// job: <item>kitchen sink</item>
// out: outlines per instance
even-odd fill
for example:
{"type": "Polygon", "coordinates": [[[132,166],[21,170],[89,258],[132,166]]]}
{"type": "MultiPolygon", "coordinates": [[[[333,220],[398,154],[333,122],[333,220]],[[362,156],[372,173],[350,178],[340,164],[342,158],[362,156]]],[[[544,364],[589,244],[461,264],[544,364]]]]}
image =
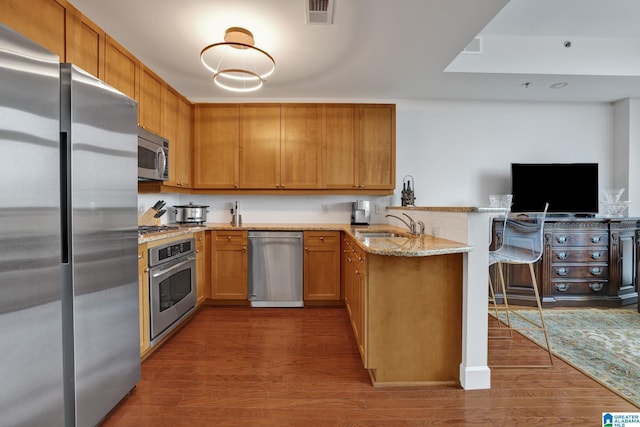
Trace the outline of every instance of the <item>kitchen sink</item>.
{"type": "Polygon", "coordinates": [[[404,234],[387,231],[356,231],[356,236],[359,237],[365,237],[369,238],[380,237],[406,237],[404,234]]]}

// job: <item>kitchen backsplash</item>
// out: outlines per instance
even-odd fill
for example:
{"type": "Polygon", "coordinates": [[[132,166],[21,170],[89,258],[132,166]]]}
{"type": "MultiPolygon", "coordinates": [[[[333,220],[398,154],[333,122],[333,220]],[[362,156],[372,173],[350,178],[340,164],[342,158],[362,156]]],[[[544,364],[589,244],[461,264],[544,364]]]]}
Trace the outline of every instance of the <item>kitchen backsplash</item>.
{"type": "MultiPolygon", "coordinates": [[[[385,216],[387,206],[394,205],[393,196],[344,196],[340,195],[332,196],[240,196],[232,197],[225,195],[189,195],[161,193],[163,194],[138,194],[139,216],[159,200],[166,202],[166,210],[175,205],[185,205],[191,202],[197,205],[208,205],[207,223],[222,223],[231,221],[230,211],[236,200],[240,201],[240,211],[243,223],[350,223],[351,201],[358,200],[369,200],[371,207],[371,223],[387,223],[385,216]]],[[[165,214],[161,219],[162,224],[169,224],[169,215],[165,214]]]]}

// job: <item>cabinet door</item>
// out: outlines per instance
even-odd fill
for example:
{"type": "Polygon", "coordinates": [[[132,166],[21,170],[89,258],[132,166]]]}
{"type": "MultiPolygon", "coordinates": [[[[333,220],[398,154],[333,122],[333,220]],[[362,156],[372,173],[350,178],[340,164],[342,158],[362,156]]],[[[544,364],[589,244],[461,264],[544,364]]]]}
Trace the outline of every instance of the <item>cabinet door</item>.
{"type": "Polygon", "coordinates": [[[353,189],[357,187],[358,181],[357,153],[359,129],[358,124],[358,104],[329,104],[325,106],[326,176],[325,180],[327,188],[353,189]]]}
{"type": "Polygon", "coordinates": [[[280,175],[280,105],[266,104],[242,104],[240,108],[240,129],[239,182],[240,188],[271,189],[281,188],[280,175]]]}
{"type": "Polygon", "coordinates": [[[139,292],[139,316],[140,338],[140,350],[141,358],[150,349],[150,323],[149,300],[149,284],[148,261],[148,252],[146,244],[140,244],[138,247],[138,270],[139,292]]]}
{"type": "Polygon", "coordinates": [[[162,116],[162,90],[163,84],[162,80],[149,69],[144,66],[141,67],[139,106],[139,121],[141,126],[154,133],[158,134],[162,134],[161,122],[162,116]]]}
{"type": "Polygon", "coordinates": [[[341,296],[340,289],[340,232],[304,232],[304,300],[340,300],[341,296]]]}
{"type": "Polygon", "coordinates": [[[227,232],[214,232],[213,238],[212,259],[211,271],[213,276],[211,295],[211,299],[223,299],[246,300],[248,296],[247,293],[247,232],[241,231],[231,231],[227,232]]]}
{"type": "Polygon", "coordinates": [[[138,60],[108,35],[106,35],[105,56],[105,82],[132,98],[137,100],[138,78],[138,60]]]}
{"type": "Polygon", "coordinates": [[[67,26],[71,27],[67,34],[67,62],[71,62],[98,78],[104,80],[104,63],[105,41],[106,35],[104,31],[75,8],[67,6],[67,26]]]}
{"type": "Polygon", "coordinates": [[[61,62],[66,62],[66,53],[65,36],[67,28],[65,24],[66,13],[65,6],[66,2],[58,2],[54,0],[3,0],[0,4],[0,14],[2,22],[6,25],[59,56],[61,62]]]}
{"type": "Polygon", "coordinates": [[[201,230],[201,232],[194,233],[196,254],[196,307],[200,306],[208,296],[209,292],[208,286],[206,286],[206,267],[205,263],[206,257],[205,232],[201,230]]]}
{"type": "Polygon", "coordinates": [[[359,187],[367,189],[395,189],[395,105],[371,104],[361,104],[360,109],[360,134],[359,157],[359,187]]]}
{"type": "Polygon", "coordinates": [[[321,154],[323,129],[322,122],[322,106],[317,104],[282,104],[281,109],[282,126],[280,147],[281,153],[281,188],[290,189],[319,188],[321,184],[321,154]]]}
{"type": "Polygon", "coordinates": [[[195,104],[195,121],[194,155],[193,188],[238,188],[239,117],[239,104],[195,104]]]}
{"type": "Polygon", "coordinates": [[[180,143],[177,136],[178,130],[178,105],[179,95],[166,84],[162,84],[161,109],[161,129],[160,134],[164,137],[169,140],[170,149],[169,150],[169,180],[164,183],[165,185],[176,186],[176,154],[180,143]]]}
{"type": "Polygon", "coordinates": [[[175,180],[175,185],[179,187],[191,187],[192,168],[193,128],[193,108],[190,102],[184,98],[180,97],[178,101],[178,124],[176,141],[170,145],[170,157],[173,152],[173,176],[175,180]]]}

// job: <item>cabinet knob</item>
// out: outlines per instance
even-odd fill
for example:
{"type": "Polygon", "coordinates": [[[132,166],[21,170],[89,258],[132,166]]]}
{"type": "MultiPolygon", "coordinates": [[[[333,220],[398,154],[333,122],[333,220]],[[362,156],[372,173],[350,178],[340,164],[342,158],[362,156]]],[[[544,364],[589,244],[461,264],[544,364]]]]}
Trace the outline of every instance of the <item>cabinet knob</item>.
{"type": "Polygon", "coordinates": [[[591,242],[594,243],[599,243],[601,240],[601,236],[597,235],[591,237],[591,242]]]}
{"type": "Polygon", "coordinates": [[[602,253],[598,251],[594,251],[592,252],[591,253],[591,258],[595,260],[598,259],[600,259],[602,257],[602,253]]]}
{"type": "Polygon", "coordinates": [[[231,236],[227,236],[228,241],[231,241],[232,237],[231,236]]]}
{"type": "Polygon", "coordinates": [[[142,254],[138,254],[138,260],[142,259],[143,257],[143,255],[142,254]]]}
{"type": "Polygon", "coordinates": [[[567,283],[556,283],[555,286],[556,290],[560,292],[565,292],[569,290],[569,284],[567,283]]]}
{"type": "Polygon", "coordinates": [[[600,276],[602,273],[603,269],[599,267],[591,267],[589,270],[590,274],[594,276],[600,276]]]}
{"type": "Polygon", "coordinates": [[[569,254],[568,252],[564,251],[557,253],[557,258],[561,260],[566,260],[568,258],[569,254]]]}
{"type": "Polygon", "coordinates": [[[559,267],[555,269],[558,276],[564,276],[568,275],[569,271],[569,269],[564,267],[559,267]]]}
{"type": "Polygon", "coordinates": [[[322,237],[321,235],[320,240],[323,241],[324,239],[323,235],[322,237]]]}
{"type": "Polygon", "coordinates": [[[556,241],[559,243],[566,243],[569,239],[569,237],[564,235],[561,235],[556,237],[556,241]]]}
{"type": "Polygon", "coordinates": [[[598,292],[602,290],[603,288],[603,283],[595,282],[593,283],[589,283],[589,287],[591,291],[596,292],[598,292]]]}

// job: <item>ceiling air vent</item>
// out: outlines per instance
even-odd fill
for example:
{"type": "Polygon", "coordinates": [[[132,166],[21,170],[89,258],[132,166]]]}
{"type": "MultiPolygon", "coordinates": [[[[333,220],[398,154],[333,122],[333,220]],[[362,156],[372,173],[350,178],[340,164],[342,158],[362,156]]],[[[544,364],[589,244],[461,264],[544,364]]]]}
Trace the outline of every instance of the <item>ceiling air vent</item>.
{"type": "Polygon", "coordinates": [[[306,24],[333,24],[333,18],[334,0],[305,0],[306,16],[306,24]]]}
{"type": "Polygon", "coordinates": [[[463,53],[472,53],[481,54],[482,52],[482,40],[480,37],[476,37],[463,49],[463,53]]]}

